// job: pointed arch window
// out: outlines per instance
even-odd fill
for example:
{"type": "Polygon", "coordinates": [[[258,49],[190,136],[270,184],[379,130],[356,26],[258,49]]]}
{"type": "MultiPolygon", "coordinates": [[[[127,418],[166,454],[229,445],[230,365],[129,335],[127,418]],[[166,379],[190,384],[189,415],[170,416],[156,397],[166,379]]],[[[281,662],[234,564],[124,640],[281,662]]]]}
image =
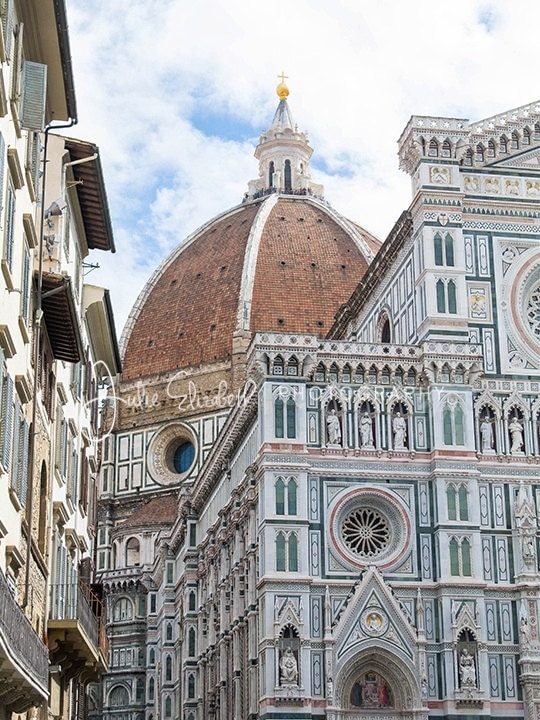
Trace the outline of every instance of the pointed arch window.
{"type": "Polygon", "coordinates": [[[443,437],[445,445],[457,445],[462,446],[465,444],[464,429],[464,417],[463,410],[461,405],[455,396],[451,396],[446,402],[443,409],[443,437]]]}
{"type": "Polygon", "coordinates": [[[439,233],[437,232],[434,237],[434,257],[436,266],[454,266],[454,243],[452,235],[448,232],[444,237],[439,233]]]}
{"type": "Polygon", "coordinates": [[[281,477],[277,479],[275,487],[276,507],[276,515],[285,515],[285,484],[283,479],[281,477]]]}
{"type": "Polygon", "coordinates": [[[295,400],[290,396],[287,401],[286,408],[287,434],[287,438],[296,438],[296,405],[295,400]]]}
{"type": "Polygon", "coordinates": [[[500,137],[499,148],[500,146],[500,152],[506,154],[508,151],[508,142],[507,138],[504,135],[500,137]]]}
{"type": "Polygon", "coordinates": [[[285,193],[289,194],[292,193],[292,181],[291,162],[287,158],[284,165],[284,187],[285,193]]]}
{"type": "Polygon", "coordinates": [[[471,554],[471,546],[469,538],[459,538],[453,537],[450,541],[449,545],[450,563],[450,574],[455,577],[460,576],[469,577],[472,575],[471,554]]]}
{"type": "Polygon", "coordinates": [[[514,149],[519,149],[519,135],[517,131],[513,131],[511,137],[511,148],[514,149]]]}
{"type": "Polygon", "coordinates": [[[448,304],[448,312],[451,314],[457,314],[456,286],[454,280],[449,280],[447,284],[448,304]]]}
{"type": "Polygon", "coordinates": [[[291,394],[286,401],[278,394],[274,401],[274,433],[276,438],[284,438],[286,433],[286,438],[291,439],[296,438],[296,403],[294,398],[291,394]]]}
{"type": "Polygon", "coordinates": [[[429,157],[437,157],[439,154],[439,146],[437,141],[434,137],[429,143],[428,154],[429,157]]]}
{"type": "Polygon", "coordinates": [[[531,133],[529,129],[525,128],[523,132],[522,142],[524,146],[526,145],[530,145],[531,141],[531,133]]]}
{"type": "Polygon", "coordinates": [[[167,656],[165,662],[165,681],[167,682],[171,682],[172,680],[172,658],[169,656],[167,656]]]}
{"type": "Polygon", "coordinates": [[[471,167],[473,164],[473,153],[471,148],[468,148],[464,155],[463,160],[463,165],[467,167],[471,167]]]}
{"type": "Polygon", "coordinates": [[[279,531],[276,536],[276,571],[287,572],[298,572],[298,539],[296,533],[292,532],[286,533],[283,531],[279,531]]]}
{"type": "Polygon", "coordinates": [[[446,158],[450,158],[451,156],[451,144],[449,140],[448,139],[444,141],[442,145],[441,156],[446,158]]]}
{"type": "Polygon", "coordinates": [[[275,431],[276,438],[284,438],[284,428],[283,421],[284,405],[283,400],[279,397],[277,397],[274,402],[275,431]]]}
{"type": "Polygon", "coordinates": [[[441,313],[457,314],[457,308],[456,285],[454,279],[447,280],[439,279],[436,284],[436,291],[437,311],[441,313]]]}
{"type": "Polygon", "coordinates": [[[443,280],[439,279],[436,284],[437,311],[440,313],[444,313],[446,310],[445,284],[444,284],[443,280]]]}
{"type": "Polygon", "coordinates": [[[496,155],[496,145],[495,141],[492,139],[488,141],[487,156],[493,159],[496,155]]]}
{"type": "Polygon", "coordinates": [[[295,516],[297,513],[297,481],[292,477],[287,478],[286,480],[282,477],[278,477],[275,485],[276,515],[284,515],[295,516]]]}
{"type": "Polygon", "coordinates": [[[165,717],[169,719],[172,715],[172,701],[169,695],[165,699],[165,717]]]}
{"type": "Polygon", "coordinates": [[[148,700],[152,702],[155,698],[155,680],[152,676],[149,681],[148,690],[148,700]]]}
{"type": "Polygon", "coordinates": [[[447,495],[447,501],[448,519],[452,521],[468,521],[469,517],[468,508],[468,494],[466,486],[462,483],[456,488],[455,483],[450,483],[447,487],[446,493],[447,495]]]}
{"type": "Polygon", "coordinates": [[[195,697],[195,677],[192,673],[188,677],[188,698],[190,699],[194,699],[195,697]]]}
{"type": "Polygon", "coordinates": [[[190,657],[194,657],[196,653],[196,633],[195,628],[191,627],[188,632],[188,654],[190,657]]]}
{"type": "Polygon", "coordinates": [[[478,144],[476,148],[476,158],[477,162],[483,163],[484,161],[484,148],[482,144],[478,144]]]}

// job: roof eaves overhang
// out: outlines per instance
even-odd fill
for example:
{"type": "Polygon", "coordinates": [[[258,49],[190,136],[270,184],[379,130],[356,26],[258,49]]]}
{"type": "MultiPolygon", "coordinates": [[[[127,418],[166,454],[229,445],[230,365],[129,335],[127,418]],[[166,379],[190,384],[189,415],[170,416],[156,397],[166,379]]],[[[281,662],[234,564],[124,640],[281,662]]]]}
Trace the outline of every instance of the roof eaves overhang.
{"type": "Polygon", "coordinates": [[[83,290],[84,312],[88,329],[88,335],[93,348],[94,359],[104,364],[112,377],[121,372],[121,360],[115,328],[114,317],[109,290],[91,285],[84,285],[83,290]]]}
{"type": "Polygon", "coordinates": [[[69,153],[72,163],[82,160],[97,154],[96,158],[90,162],[85,162],[72,166],[76,184],[76,191],[84,227],[88,248],[116,252],[103,174],[99,153],[99,149],[95,144],[71,138],[66,138],[65,146],[69,153]]]}
{"type": "Polygon", "coordinates": [[[53,354],[56,359],[74,363],[82,361],[84,355],[78,316],[71,284],[71,279],[67,276],[50,273],[42,273],[42,295],[41,299],[45,322],[53,354]]]}
{"type": "Polygon", "coordinates": [[[19,4],[18,12],[25,25],[24,39],[26,59],[47,65],[47,99],[46,120],[47,124],[53,121],[76,120],[77,114],[75,90],[71,56],[65,0],[27,0],[19,4]]]}

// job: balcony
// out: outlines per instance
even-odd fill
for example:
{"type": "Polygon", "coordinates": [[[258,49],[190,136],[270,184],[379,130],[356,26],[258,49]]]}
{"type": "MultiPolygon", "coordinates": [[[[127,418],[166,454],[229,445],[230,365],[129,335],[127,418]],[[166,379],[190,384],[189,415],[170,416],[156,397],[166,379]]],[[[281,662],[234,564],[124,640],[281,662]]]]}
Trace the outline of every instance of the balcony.
{"type": "Polygon", "coordinates": [[[7,706],[9,710],[15,713],[22,713],[34,705],[40,704],[48,698],[48,651],[38,636],[11,594],[4,574],[0,570],[0,706],[7,706]]]}
{"type": "Polygon", "coordinates": [[[53,584],[52,589],[52,598],[50,618],[48,622],[48,634],[51,662],[61,667],[64,675],[69,678],[76,677],[83,683],[98,681],[102,674],[107,668],[108,641],[100,615],[101,601],[80,581],[76,583],[53,584]]]}

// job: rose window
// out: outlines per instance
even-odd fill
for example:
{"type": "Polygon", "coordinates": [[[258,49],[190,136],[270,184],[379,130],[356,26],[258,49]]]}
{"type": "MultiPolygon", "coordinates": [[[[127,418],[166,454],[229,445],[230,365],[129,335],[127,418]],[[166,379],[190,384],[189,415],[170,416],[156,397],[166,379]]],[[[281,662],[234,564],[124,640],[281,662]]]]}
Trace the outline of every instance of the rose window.
{"type": "Polygon", "coordinates": [[[356,554],[364,558],[374,558],[380,555],[386,548],[390,540],[390,529],[387,519],[377,510],[365,508],[355,510],[347,515],[342,524],[341,532],[345,545],[356,554]]]}
{"type": "Polygon", "coordinates": [[[410,512],[402,497],[386,488],[374,486],[360,486],[337,494],[332,503],[329,515],[329,536],[331,551],[341,564],[351,568],[362,568],[371,563],[383,568],[398,567],[411,548],[411,535],[410,512]]]}
{"type": "Polygon", "coordinates": [[[540,286],[538,286],[530,293],[526,307],[526,315],[527,321],[532,332],[536,337],[540,337],[540,286]]]}

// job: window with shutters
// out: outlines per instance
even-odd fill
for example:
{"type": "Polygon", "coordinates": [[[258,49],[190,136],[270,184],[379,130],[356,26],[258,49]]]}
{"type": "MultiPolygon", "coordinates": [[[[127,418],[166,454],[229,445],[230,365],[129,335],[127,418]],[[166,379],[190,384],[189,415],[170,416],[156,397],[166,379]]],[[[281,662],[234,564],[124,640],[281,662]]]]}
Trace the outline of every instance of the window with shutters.
{"type": "Polygon", "coordinates": [[[24,250],[21,285],[21,297],[20,316],[26,327],[28,330],[30,323],[30,300],[31,278],[30,279],[31,262],[30,251],[25,242],[24,250]]]}
{"type": "Polygon", "coordinates": [[[11,86],[10,99],[13,105],[18,106],[21,95],[22,72],[23,62],[23,43],[24,27],[22,23],[19,23],[13,27],[13,35],[14,41],[11,68],[11,86]]]}
{"type": "Polygon", "coordinates": [[[26,152],[25,169],[27,184],[31,194],[31,198],[34,202],[39,194],[39,181],[41,176],[40,159],[40,136],[38,132],[30,131],[27,135],[26,152]]]}
{"type": "Polygon", "coordinates": [[[24,418],[22,406],[18,400],[15,400],[14,409],[13,426],[12,455],[11,472],[10,476],[11,480],[11,488],[17,499],[21,507],[26,507],[28,480],[28,460],[29,438],[29,427],[24,418]]]}
{"type": "Polygon", "coordinates": [[[2,23],[2,29],[3,51],[2,61],[8,60],[11,56],[13,41],[14,17],[14,0],[3,0],[0,4],[0,16],[2,23]]]}
{"type": "MultiPolygon", "coordinates": [[[[14,244],[14,230],[15,208],[15,191],[10,181],[7,188],[6,205],[4,220],[4,232],[3,259],[10,275],[11,275],[13,268],[14,244]]],[[[13,284],[9,282],[7,284],[13,284]]]]}
{"type": "Polygon", "coordinates": [[[14,384],[12,378],[2,369],[3,374],[0,418],[0,437],[1,447],[0,445],[1,454],[0,458],[3,469],[7,472],[11,466],[13,443],[14,402],[14,384]]]}

